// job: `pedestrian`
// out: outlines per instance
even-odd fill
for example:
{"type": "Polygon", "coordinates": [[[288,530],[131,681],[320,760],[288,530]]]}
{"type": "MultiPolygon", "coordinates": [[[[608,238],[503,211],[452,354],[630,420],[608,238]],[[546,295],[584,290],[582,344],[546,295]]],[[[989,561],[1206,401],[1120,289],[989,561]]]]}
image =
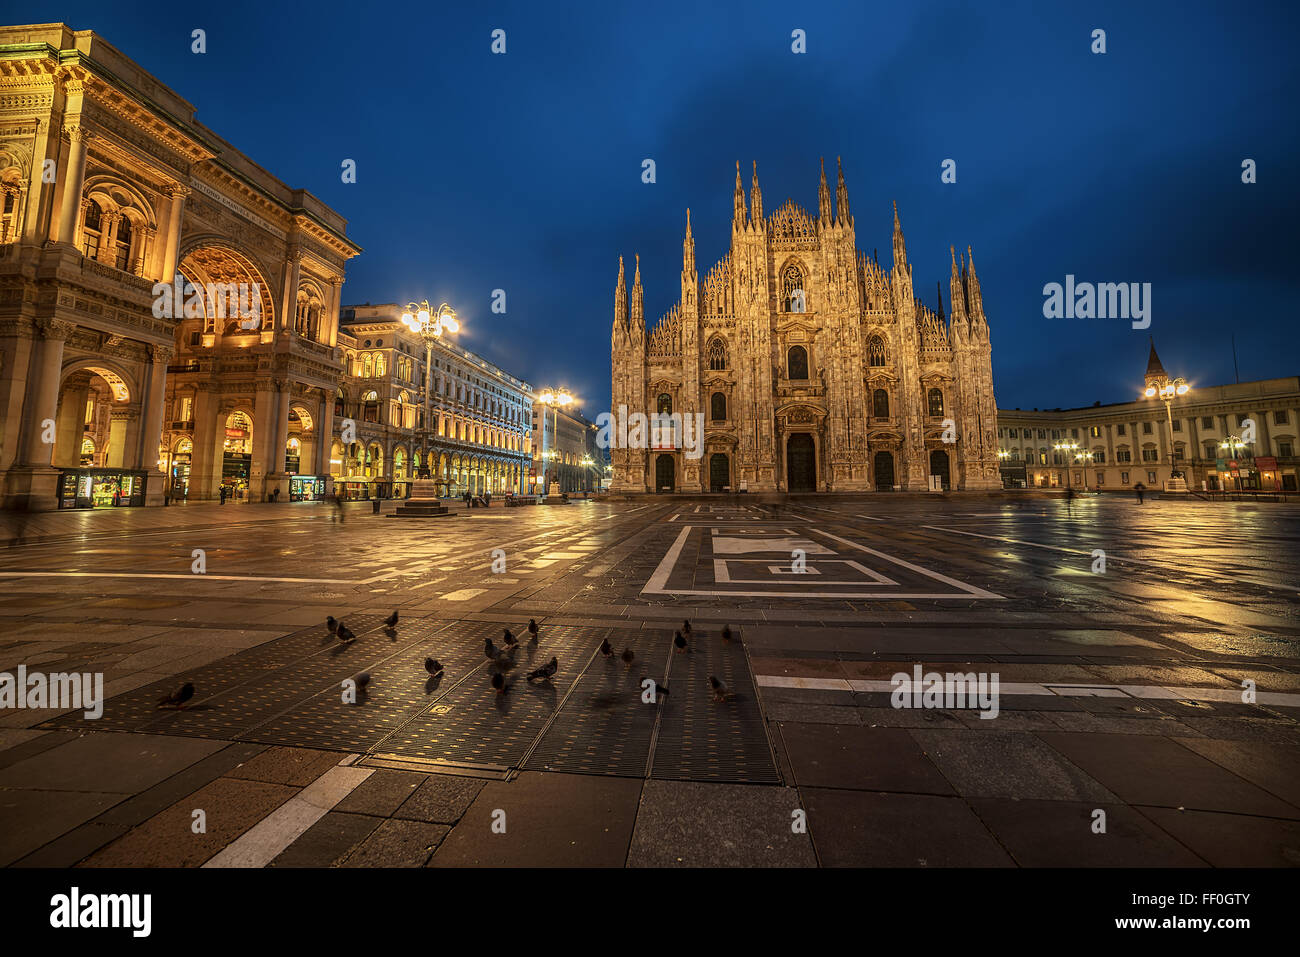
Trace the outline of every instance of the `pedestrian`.
{"type": "Polygon", "coordinates": [[[219,498],[219,504],[223,506],[226,502],[228,491],[227,485],[220,485],[219,498]]]}
{"type": "Polygon", "coordinates": [[[1140,482],[1134,486],[1137,498],[1137,502],[1140,506],[1144,501],[1144,493],[1146,486],[1140,482]]]}
{"type": "Polygon", "coordinates": [[[341,524],[345,522],[345,512],[343,506],[342,492],[336,492],[334,499],[335,508],[338,522],[341,524]]]}

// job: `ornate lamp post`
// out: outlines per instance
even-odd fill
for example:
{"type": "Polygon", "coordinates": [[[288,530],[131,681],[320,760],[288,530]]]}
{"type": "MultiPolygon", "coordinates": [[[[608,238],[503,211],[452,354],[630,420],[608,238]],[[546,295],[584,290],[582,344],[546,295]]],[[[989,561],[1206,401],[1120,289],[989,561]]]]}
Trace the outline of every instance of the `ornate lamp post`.
{"type": "Polygon", "coordinates": [[[444,331],[453,333],[459,331],[459,323],[455,311],[445,302],[433,310],[426,299],[419,303],[409,302],[407,309],[401,316],[401,320],[411,331],[420,335],[426,345],[425,406],[424,429],[426,435],[424,469],[432,479],[432,471],[429,464],[431,425],[432,355],[433,343],[443,335],[444,331]]]}
{"type": "MultiPolygon", "coordinates": [[[[552,434],[555,440],[554,444],[558,447],[558,411],[560,407],[568,405],[577,400],[565,389],[552,390],[548,389],[537,395],[537,400],[542,403],[543,409],[541,418],[542,432],[542,448],[541,457],[544,463],[556,460],[559,456],[558,448],[551,448],[548,453],[545,424],[545,416],[548,408],[553,410],[553,423],[552,434]]],[[[550,486],[549,473],[544,464],[543,479],[548,495],[552,494],[550,486]]]]}
{"type": "Polygon", "coordinates": [[[1054,449],[1065,454],[1065,462],[1067,474],[1067,488],[1072,488],[1070,459],[1075,458],[1077,461],[1077,454],[1080,448],[1077,442],[1071,440],[1055,443],[1054,449]]]}
{"type": "Polygon", "coordinates": [[[1144,395],[1149,398],[1159,397],[1166,406],[1169,435],[1169,448],[1171,472],[1170,478],[1171,482],[1176,476],[1176,462],[1174,452],[1174,441],[1172,421],[1172,402],[1174,398],[1183,396],[1190,392],[1191,388],[1182,377],[1166,380],[1158,385],[1153,383],[1145,389],[1144,395]]]}
{"type": "MultiPolygon", "coordinates": [[[[1219,448],[1227,453],[1226,458],[1231,459],[1236,459],[1241,450],[1246,448],[1247,444],[1238,437],[1229,435],[1220,445],[1219,448]]],[[[1240,491],[1241,487],[1240,478],[1234,478],[1235,491],[1240,491]]]]}

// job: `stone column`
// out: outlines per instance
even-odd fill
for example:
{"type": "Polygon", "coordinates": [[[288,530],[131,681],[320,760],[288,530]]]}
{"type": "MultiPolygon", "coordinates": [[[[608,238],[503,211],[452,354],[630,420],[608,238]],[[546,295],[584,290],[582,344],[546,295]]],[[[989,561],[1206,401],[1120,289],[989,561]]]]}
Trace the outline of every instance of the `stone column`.
{"type": "Polygon", "coordinates": [[[329,475],[331,448],[333,441],[333,421],[334,395],[327,389],[323,389],[320,410],[316,425],[317,441],[316,460],[314,466],[315,475],[329,475]]]}
{"type": "Polygon", "coordinates": [[[330,280],[331,294],[330,302],[325,315],[325,328],[322,328],[321,341],[334,348],[337,344],[337,337],[341,304],[341,286],[343,282],[343,278],[335,278],[330,280]]]}
{"type": "MultiPolygon", "coordinates": [[[[168,189],[171,198],[162,275],[163,282],[171,282],[174,278],[179,262],[179,249],[181,240],[183,207],[185,199],[192,191],[189,187],[178,184],[168,189]]],[[[178,309],[178,314],[184,314],[178,309]]]]}
{"type": "Polygon", "coordinates": [[[64,389],[57,419],[56,440],[53,461],[54,466],[77,466],[80,462],[80,448],[83,437],[86,404],[89,396],[91,373],[83,371],[72,376],[64,389]]]}
{"type": "Polygon", "coordinates": [[[98,252],[98,261],[109,266],[115,265],[116,255],[116,238],[119,224],[122,217],[120,213],[109,211],[104,211],[101,217],[101,242],[98,252]]]}
{"type": "Polygon", "coordinates": [[[212,393],[200,388],[196,393],[193,412],[194,422],[189,493],[189,500],[207,499],[213,496],[223,462],[224,418],[212,393]]]}
{"type": "Polygon", "coordinates": [[[277,384],[280,390],[277,406],[273,445],[270,455],[271,465],[268,471],[273,474],[284,474],[286,449],[288,438],[288,422],[292,393],[292,386],[289,380],[279,380],[277,384]]]}
{"type": "Polygon", "coordinates": [[[34,370],[29,391],[29,402],[24,424],[25,443],[23,461],[25,465],[36,467],[50,467],[54,445],[44,441],[46,420],[52,421],[57,413],[63,352],[66,340],[74,330],[74,324],[65,320],[51,319],[38,319],[35,326],[42,338],[38,344],[33,361],[34,370]]]}
{"type": "Polygon", "coordinates": [[[74,245],[85,172],[87,144],[91,134],[75,123],[67,128],[70,144],[70,149],[66,171],[57,241],[74,245]]]}
{"type": "Polygon", "coordinates": [[[42,207],[47,205],[47,194],[52,197],[53,185],[44,183],[44,160],[57,157],[48,157],[50,125],[48,120],[42,119],[38,121],[29,180],[27,187],[27,203],[25,209],[21,235],[24,240],[31,242],[43,241],[48,235],[48,226],[42,227],[42,207]]]}
{"type": "Polygon", "coordinates": [[[166,367],[175,352],[170,346],[151,345],[150,350],[150,362],[141,409],[142,415],[141,419],[142,425],[139,444],[135,454],[138,469],[157,471],[157,453],[161,440],[165,390],[166,367]]]}
{"type": "Polygon", "coordinates": [[[278,329],[282,331],[293,329],[296,321],[297,295],[301,279],[301,268],[302,252],[298,246],[292,245],[286,258],[285,280],[284,284],[280,317],[278,329]]]}
{"type": "Polygon", "coordinates": [[[265,479],[268,473],[274,470],[274,463],[270,459],[270,450],[276,434],[275,413],[277,404],[269,382],[259,382],[255,391],[252,454],[249,476],[249,501],[260,501],[266,488],[265,479]]]}

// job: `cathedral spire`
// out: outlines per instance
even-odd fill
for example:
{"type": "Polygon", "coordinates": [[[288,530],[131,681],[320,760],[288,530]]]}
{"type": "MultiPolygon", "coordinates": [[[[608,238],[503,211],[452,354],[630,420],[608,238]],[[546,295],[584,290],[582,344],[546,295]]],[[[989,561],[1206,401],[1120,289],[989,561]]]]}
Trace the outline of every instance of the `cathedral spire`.
{"type": "Polygon", "coordinates": [[[950,292],[952,319],[954,326],[959,323],[965,325],[967,321],[965,302],[965,292],[962,278],[956,258],[955,247],[950,246],[950,252],[952,260],[950,283],[950,292]]]}
{"type": "Polygon", "coordinates": [[[821,159],[821,167],[819,189],[819,215],[823,225],[829,225],[832,219],[831,203],[830,194],[827,182],[824,165],[824,158],[821,159]]]}
{"type": "Polygon", "coordinates": [[[970,309],[972,319],[983,321],[984,313],[980,288],[973,261],[973,253],[969,244],[967,250],[969,266],[969,276],[967,284],[970,309]]]}
{"type": "Polygon", "coordinates": [[[842,225],[851,226],[851,219],[848,195],[840,158],[837,155],[837,178],[836,201],[836,213],[838,222],[842,225]]]}
{"type": "Polygon", "coordinates": [[[696,275],[695,254],[695,246],[692,233],[689,207],[686,211],[686,228],[683,246],[683,276],[688,278],[696,275]]]}
{"type": "Polygon", "coordinates": [[[630,321],[634,328],[643,329],[645,323],[644,316],[643,291],[639,266],[639,255],[637,253],[630,308],[630,321]]]}
{"type": "Polygon", "coordinates": [[[623,257],[620,256],[615,298],[615,326],[628,327],[628,300],[623,257]]]}
{"type": "Polygon", "coordinates": [[[741,177],[739,162],[737,159],[736,164],[736,176],[733,203],[733,229],[743,229],[746,221],[745,198],[741,177]]]}
{"type": "Polygon", "coordinates": [[[907,261],[904,237],[897,209],[896,200],[893,204],[894,213],[893,232],[893,248],[895,268],[905,266],[907,261]]]}
{"type": "Polygon", "coordinates": [[[938,305],[937,310],[938,317],[941,323],[946,321],[946,318],[944,310],[944,304],[940,282],[936,280],[936,285],[937,301],[938,305]]]}
{"type": "Polygon", "coordinates": [[[763,209],[761,191],[758,178],[756,159],[753,163],[753,171],[751,191],[751,222],[755,229],[761,229],[763,225],[763,209]]]}

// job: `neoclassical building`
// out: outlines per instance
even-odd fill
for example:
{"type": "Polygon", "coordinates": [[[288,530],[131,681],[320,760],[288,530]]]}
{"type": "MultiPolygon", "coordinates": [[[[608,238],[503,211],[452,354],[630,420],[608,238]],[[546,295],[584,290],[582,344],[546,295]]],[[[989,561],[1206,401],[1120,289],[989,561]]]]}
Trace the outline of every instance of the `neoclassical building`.
{"type": "Polygon", "coordinates": [[[1129,491],[1140,483],[1151,489],[1163,488],[1177,472],[1192,492],[1225,490],[1298,491],[1300,483],[1300,376],[1217,385],[1191,382],[1189,391],[1164,402],[1159,389],[1174,379],[1166,371],[1152,341],[1140,387],[1136,373],[1142,368],[1134,362],[1134,399],[1081,408],[1042,410],[1003,409],[998,411],[998,434],[1004,481],[1010,487],[1085,487],[1101,491],[1129,491]]]}
{"type": "Polygon", "coordinates": [[[214,497],[222,483],[255,499],[289,487],[292,470],[328,475],[328,443],[340,368],[337,321],[345,261],[358,253],[339,215],[308,193],[285,185],[195,119],[195,108],[92,32],[48,24],[0,28],[0,430],[0,460],[5,506],[30,509],[161,503],[165,489],[183,487],[191,499],[214,497]],[[170,286],[182,296],[159,295],[170,286]],[[237,306],[234,289],[248,297],[237,306]]]}
{"type": "Polygon", "coordinates": [[[429,353],[422,338],[399,321],[403,308],[395,304],[345,306],[339,340],[343,355],[343,375],[334,396],[334,438],[327,463],[333,486],[345,497],[404,497],[413,478],[427,476],[438,482],[440,494],[525,491],[530,453],[533,391],[530,385],[445,337],[435,340],[429,353]],[[338,423],[346,418],[356,423],[356,437],[346,442],[338,423]]]}
{"type": "Polygon", "coordinates": [[[681,434],[667,441],[657,432],[659,448],[613,448],[613,491],[829,491],[927,489],[933,475],[947,488],[984,489],[1000,487],[989,330],[972,257],[952,255],[950,321],[917,300],[897,209],[893,218],[892,269],[859,251],[843,173],[839,173],[834,205],[822,166],[816,217],[789,201],[766,216],[755,163],[748,208],[737,163],[730,251],[700,279],[688,209],[679,300],[650,330],[646,330],[639,256],[629,300],[621,258],[611,339],[613,412],[704,415],[703,457],[685,455],[681,434]]]}

